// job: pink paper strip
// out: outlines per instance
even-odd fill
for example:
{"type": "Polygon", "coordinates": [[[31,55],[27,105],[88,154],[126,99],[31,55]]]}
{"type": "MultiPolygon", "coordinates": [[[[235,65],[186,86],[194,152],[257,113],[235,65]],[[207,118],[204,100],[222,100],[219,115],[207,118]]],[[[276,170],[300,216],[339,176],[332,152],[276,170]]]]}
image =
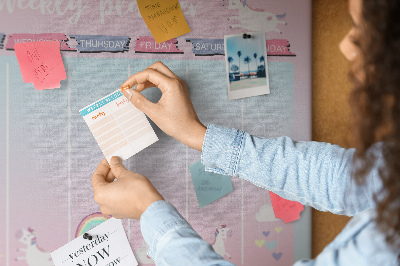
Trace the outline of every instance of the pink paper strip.
{"type": "Polygon", "coordinates": [[[137,39],[135,43],[135,52],[138,53],[183,53],[183,51],[179,50],[176,45],[178,42],[176,38],[171,39],[167,41],[157,44],[154,38],[150,36],[142,36],[138,38],[137,39]]]}
{"type": "Polygon", "coordinates": [[[290,50],[290,45],[287,39],[272,39],[266,41],[267,55],[270,56],[296,56],[296,54],[292,53],[290,50]]]}
{"type": "Polygon", "coordinates": [[[37,34],[21,33],[17,33],[19,34],[13,33],[15,34],[7,35],[7,42],[5,46],[5,49],[9,50],[13,50],[15,44],[20,43],[36,42],[43,41],[58,41],[59,43],[60,50],[66,50],[64,51],[71,50],[76,50],[75,48],[71,48],[67,43],[68,39],[66,35],[62,33],[47,33],[37,34]]]}

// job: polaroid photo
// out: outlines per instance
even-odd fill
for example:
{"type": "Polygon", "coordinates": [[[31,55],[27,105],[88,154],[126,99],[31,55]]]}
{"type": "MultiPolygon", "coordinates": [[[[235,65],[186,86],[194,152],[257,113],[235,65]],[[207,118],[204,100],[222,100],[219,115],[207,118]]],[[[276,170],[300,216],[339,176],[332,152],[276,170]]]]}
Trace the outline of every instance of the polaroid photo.
{"type": "Polygon", "coordinates": [[[224,37],[224,43],[227,78],[228,90],[228,100],[231,100],[267,94],[270,93],[267,61],[266,44],[265,32],[249,32],[240,34],[226,35],[224,37]]]}

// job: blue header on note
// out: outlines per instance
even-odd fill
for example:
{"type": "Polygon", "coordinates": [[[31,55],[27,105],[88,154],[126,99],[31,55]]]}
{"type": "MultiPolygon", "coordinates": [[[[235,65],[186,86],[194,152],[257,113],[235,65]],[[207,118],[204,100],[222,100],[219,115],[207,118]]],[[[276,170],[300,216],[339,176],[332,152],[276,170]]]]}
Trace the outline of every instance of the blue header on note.
{"type": "Polygon", "coordinates": [[[80,113],[83,116],[85,116],[94,111],[109,103],[122,96],[124,95],[119,91],[116,91],[116,92],[108,96],[89,106],[88,107],[81,110],[80,113]]]}

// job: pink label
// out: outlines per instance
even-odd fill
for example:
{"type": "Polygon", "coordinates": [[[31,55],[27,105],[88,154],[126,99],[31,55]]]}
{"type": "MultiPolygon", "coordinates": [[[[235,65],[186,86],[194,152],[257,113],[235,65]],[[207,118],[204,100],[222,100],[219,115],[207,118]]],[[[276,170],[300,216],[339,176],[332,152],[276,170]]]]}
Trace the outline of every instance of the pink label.
{"type": "Polygon", "coordinates": [[[17,43],[26,43],[30,42],[47,41],[59,41],[60,43],[60,50],[76,50],[75,48],[71,48],[68,43],[67,44],[68,39],[66,35],[62,33],[50,33],[36,34],[18,33],[20,34],[15,34],[7,35],[7,42],[5,46],[6,50],[14,50],[14,45],[17,43]]]}
{"type": "Polygon", "coordinates": [[[284,39],[274,39],[270,40],[267,40],[266,43],[267,55],[270,56],[296,56],[296,54],[292,53],[289,48],[290,46],[288,40],[284,39]]]}
{"type": "Polygon", "coordinates": [[[177,38],[174,38],[164,42],[158,44],[156,43],[154,38],[150,36],[142,36],[138,38],[137,39],[135,43],[135,53],[168,53],[179,54],[183,54],[183,51],[179,50],[177,46],[178,40],[177,42],[177,38]]]}

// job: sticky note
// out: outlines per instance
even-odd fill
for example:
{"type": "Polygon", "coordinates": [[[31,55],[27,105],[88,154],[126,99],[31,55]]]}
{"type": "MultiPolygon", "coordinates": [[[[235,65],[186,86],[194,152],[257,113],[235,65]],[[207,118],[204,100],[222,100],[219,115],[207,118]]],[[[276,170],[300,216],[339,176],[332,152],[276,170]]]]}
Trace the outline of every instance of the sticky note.
{"type": "Polygon", "coordinates": [[[142,17],[154,38],[157,43],[160,43],[185,34],[191,31],[186,21],[180,6],[178,0],[137,0],[138,7],[142,17]]]}
{"type": "Polygon", "coordinates": [[[112,93],[93,103],[84,108],[79,111],[88,126],[108,162],[112,156],[118,156],[123,160],[127,159],[150,145],[156,142],[158,138],[146,117],[145,114],[138,109],[122,94],[120,90],[117,90],[112,93]]]}
{"type": "Polygon", "coordinates": [[[60,81],[66,79],[66,74],[60,51],[60,42],[56,41],[38,41],[40,42],[16,43],[14,47],[15,52],[24,82],[33,84],[36,90],[52,89],[60,87],[60,81]]]}
{"type": "Polygon", "coordinates": [[[270,191],[269,193],[270,195],[272,205],[274,212],[275,217],[281,219],[286,223],[292,222],[296,220],[300,219],[300,213],[304,210],[304,206],[301,203],[293,201],[287,200],[281,197],[270,191]]]}
{"type": "Polygon", "coordinates": [[[138,265],[137,261],[133,253],[125,233],[121,220],[111,218],[87,232],[93,239],[85,239],[82,235],[73,240],[50,254],[55,265],[56,266],[98,265],[99,266],[114,265],[138,265]]]}
{"type": "Polygon", "coordinates": [[[209,204],[225,195],[229,193],[233,190],[232,184],[230,176],[227,176],[210,172],[205,171],[205,167],[198,161],[190,166],[190,170],[192,178],[193,183],[200,208],[201,208],[209,204]]]}

